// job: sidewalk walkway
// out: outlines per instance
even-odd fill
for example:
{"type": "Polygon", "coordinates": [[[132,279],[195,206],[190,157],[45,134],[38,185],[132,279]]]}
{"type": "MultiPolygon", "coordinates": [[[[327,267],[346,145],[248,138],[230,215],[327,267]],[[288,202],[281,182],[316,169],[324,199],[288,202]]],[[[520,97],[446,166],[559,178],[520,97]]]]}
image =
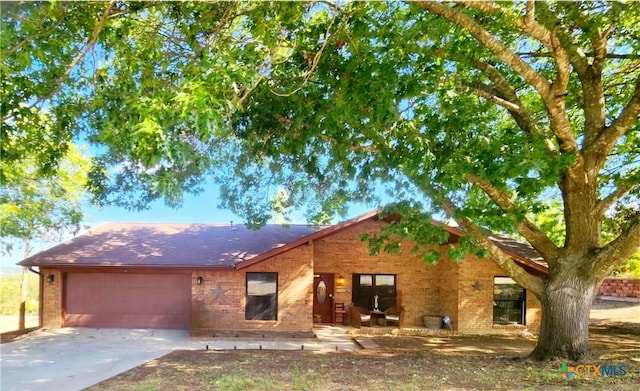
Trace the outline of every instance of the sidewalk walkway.
{"type": "Polygon", "coordinates": [[[242,350],[246,349],[265,350],[301,350],[324,351],[359,350],[361,348],[347,332],[347,327],[339,326],[320,325],[313,328],[315,337],[297,338],[275,337],[270,337],[268,333],[265,333],[265,337],[205,337],[198,338],[202,341],[202,348],[209,350],[242,350]]]}

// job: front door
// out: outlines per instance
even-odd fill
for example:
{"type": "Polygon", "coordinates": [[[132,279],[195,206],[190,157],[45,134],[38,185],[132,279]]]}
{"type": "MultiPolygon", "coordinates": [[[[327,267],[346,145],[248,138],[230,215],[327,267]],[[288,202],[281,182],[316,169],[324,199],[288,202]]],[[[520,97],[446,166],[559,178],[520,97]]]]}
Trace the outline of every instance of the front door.
{"type": "Polygon", "coordinates": [[[314,296],[313,309],[314,323],[333,323],[333,299],[334,293],[333,288],[334,274],[325,273],[323,274],[318,274],[314,275],[314,296]]]}

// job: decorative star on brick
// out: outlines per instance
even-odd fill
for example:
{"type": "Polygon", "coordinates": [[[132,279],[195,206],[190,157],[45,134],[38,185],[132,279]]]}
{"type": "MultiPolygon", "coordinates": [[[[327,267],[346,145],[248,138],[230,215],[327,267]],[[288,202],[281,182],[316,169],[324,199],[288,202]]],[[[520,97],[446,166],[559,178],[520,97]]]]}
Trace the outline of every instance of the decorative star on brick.
{"type": "Polygon", "coordinates": [[[216,288],[212,289],[213,296],[215,299],[219,299],[223,296],[226,291],[227,290],[223,289],[219,284],[216,288]]]}
{"type": "Polygon", "coordinates": [[[472,286],[474,291],[481,291],[482,289],[482,285],[478,282],[480,281],[476,281],[472,286]]]}

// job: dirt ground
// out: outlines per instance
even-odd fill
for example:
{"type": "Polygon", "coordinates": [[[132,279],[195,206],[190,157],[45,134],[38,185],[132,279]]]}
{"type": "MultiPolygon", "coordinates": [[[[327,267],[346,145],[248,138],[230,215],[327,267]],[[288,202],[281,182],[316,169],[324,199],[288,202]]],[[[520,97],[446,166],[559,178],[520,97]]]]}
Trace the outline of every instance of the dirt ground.
{"type": "Polygon", "coordinates": [[[606,304],[597,308],[590,327],[590,340],[594,355],[592,365],[616,366],[618,374],[627,373],[623,376],[576,376],[569,380],[561,371],[562,361],[538,363],[523,359],[535,346],[535,337],[512,336],[440,336],[436,337],[366,336],[377,348],[350,352],[266,351],[177,351],[94,386],[89,391],[108,390],[255,390],[430,390],[563,390],[576,388],[590,390],[631,390],[640,388],[640,317],[635,318],[636,311],[640,310],[640,303],[619,305],[606,304]]]}

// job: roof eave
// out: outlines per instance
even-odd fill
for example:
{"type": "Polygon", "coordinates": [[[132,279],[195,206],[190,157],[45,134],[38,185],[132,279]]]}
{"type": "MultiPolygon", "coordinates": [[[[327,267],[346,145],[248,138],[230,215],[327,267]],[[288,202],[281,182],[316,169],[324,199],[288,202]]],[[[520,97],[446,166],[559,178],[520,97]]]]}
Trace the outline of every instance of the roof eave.
{"type": "Polygon", "coordinates": [[[160,269],[164,268],[171,269],[196,269],[200,270],[205,269],[234,269],[233,265],[201,265],[167,264],[168,265],[162,264],[145,265],[137,264],[80,264],[58,263],[48,263],[46,264],[25,264],[20,266],[29,267],[65,269],[94,268],[120,268],[153,269],[160,269]]]}
{"type": "Polygon", "coordinates": [[[297,247],[318,240],[335,233],[354,226],[365,221],[372,219],[377,218],[382,209],[375,209],[371,211],[346,221],[323,229],[298,239],[294,241],[260,254],[253,258],[235,264],[235,269],[242,269],[256,264],[297,247]]]}
{"type": "MultiPolygon", "coordinates": [[[[540,264],[530,259],[523,257],[504,248],[499,249],[506,254],[517,263],[519,263],[546,274],[549,272],[548,267],[540,264]]],[[[464,235],[465,231],[457,227],[453,227],[442,223],[438,223],[448,232],[458,236],[464,235]]]]}

